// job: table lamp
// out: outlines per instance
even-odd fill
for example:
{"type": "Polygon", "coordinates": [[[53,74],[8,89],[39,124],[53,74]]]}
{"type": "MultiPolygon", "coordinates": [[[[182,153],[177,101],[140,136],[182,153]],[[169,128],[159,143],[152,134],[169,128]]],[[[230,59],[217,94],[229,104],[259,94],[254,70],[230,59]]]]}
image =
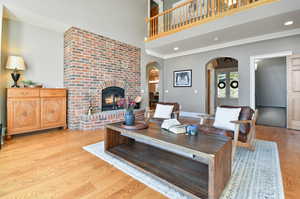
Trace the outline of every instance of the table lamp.
{"type": "Polygon", "coordinates": [[[24,59],[22,57],[18,56],[9,56],[7,61],[6,68],[6,69],[13,70],[14,70],[12,74],[11,72],[11,76],[14,82],[14,85],[12,85],[12,88],[19,88],[19,85],[17,83],[20,77],[20,73],[18,73],[18,71],[25,70],[26,67],[25,66],[24,59]]]}

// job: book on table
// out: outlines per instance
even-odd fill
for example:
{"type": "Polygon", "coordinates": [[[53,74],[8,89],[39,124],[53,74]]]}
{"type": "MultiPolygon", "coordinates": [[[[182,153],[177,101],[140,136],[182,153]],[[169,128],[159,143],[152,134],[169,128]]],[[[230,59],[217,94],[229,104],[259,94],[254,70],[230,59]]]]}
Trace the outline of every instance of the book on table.
{"type": "Polygon", "coordinates": [[[177,119],[168,119],[164,120],[161,126],[161,128],[176,134],[179,134],[186,133],[186,125],[182,125],[177,119]]]}

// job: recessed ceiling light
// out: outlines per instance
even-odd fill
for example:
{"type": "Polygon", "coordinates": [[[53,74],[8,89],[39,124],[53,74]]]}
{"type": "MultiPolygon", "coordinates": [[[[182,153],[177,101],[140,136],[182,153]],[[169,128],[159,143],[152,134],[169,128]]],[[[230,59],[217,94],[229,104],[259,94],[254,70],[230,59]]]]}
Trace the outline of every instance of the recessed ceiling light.
{"type": "Polygon", "coordinates": [[[289,26],[294,24],[294,21],[287,21],[283,24],[286,26],[289,26]]]}
{"type": "Polygon", "coordinates": [[[218,37],[214,37],[214,41],[218,41],[220,39],[218,37]]]}
{"type": "Polygon", "coordinates": [[[174,51],[180,50],[179,49],[179,47],[174,47],[174,51]]]}

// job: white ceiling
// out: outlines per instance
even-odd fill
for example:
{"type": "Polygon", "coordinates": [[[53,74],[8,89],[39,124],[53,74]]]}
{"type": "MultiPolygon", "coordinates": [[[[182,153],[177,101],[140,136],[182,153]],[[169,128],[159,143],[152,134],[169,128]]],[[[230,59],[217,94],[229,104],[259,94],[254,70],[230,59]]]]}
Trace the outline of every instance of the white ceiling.
{"type": "MultiPolygon", "coordinates": [[[[236,45],[264,40],[277,38],[291,35],[300,34],[300,1],[297,0],[294,6],[290,6],[291,0],[281,0],[285,3],[289,2],[289,8],[285,7],[280,11],[289,11],[283,13],[277,10],[276,6],[284,6],[285,4],[277,5],[275,6],[270,4],[272,15],[268,17],[259,17],[261,18],[249,22],[249,18],[245,19],[245,23],[240,23],[236,25],[229,20],[238,18],[232,15],[219,20],[227,21],[227,28],[217,29],[219,27],[208,27],[207,24],[199,25],[198,30],[192,30],[193,28],[185,32],[184,31],[146,43],[146,48],[150,54],[164,58],[168,58],[190,54],[202,52],[226,47],[236,45]],[[294,23],[292,26],[284,26],[284,22],[288,21],[293,19],[294,23]],[[179,47],[179,50],[174,51],[174,47],[179,47]],[[206,28],[206,30],[201,30],[201,27],[206,28]],[[195,37],[195,32],[199,33],[195,37]],[[217,36],[218,40],[214,40],[217,36]],[[277,15],[276,13],[282,13],[277,15]],[[209,31],[210,29],[214,31],[209,31]]],[[[259,8],[255,8],[248,14],[255,15],[254,10],[259,8]]],[[[271,10],[265,9],[267,13],[271,10]]],[[[216,21],[215,24],[219,22],[216,21]]]]}

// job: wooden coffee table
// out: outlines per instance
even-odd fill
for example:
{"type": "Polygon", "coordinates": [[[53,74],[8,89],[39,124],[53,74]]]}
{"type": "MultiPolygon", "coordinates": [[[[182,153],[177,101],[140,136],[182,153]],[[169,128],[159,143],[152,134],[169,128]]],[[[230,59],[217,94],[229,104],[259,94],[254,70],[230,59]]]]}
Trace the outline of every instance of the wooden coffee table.
{"type": "Polygon", "coordinates": [[[150,123],[149,128],[141,130],[127,130],[122,128],[120,123],[106,125],[105,144],[105,152],[126,162],[143,172],[155,178],[168,184],[174,188],[188,195],[193,198],[212,199],[218,199],[230,178],[231,174],[231,162],[232,140],[226,137],[215,135],[208,135],[200,133],[196,136],[189,136],[182,134],[177,135],[161,129],[159,125],[154,123],[150,123]]]}

